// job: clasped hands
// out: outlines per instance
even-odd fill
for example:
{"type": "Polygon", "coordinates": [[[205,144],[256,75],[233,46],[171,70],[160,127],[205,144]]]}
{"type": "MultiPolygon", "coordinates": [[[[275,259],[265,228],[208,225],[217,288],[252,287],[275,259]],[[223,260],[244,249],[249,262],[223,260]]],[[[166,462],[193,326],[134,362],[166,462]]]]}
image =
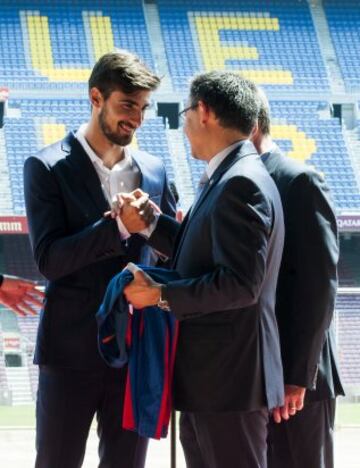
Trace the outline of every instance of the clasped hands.
{"type": "Polygon", "coordinates": [[[119,193],[114,196],[112,203],[111,211],[105,213],[105,216],[115,218],[120,217],[121,221],[129,233],[132,234],[139,233],[148,227],[155,220],[155,212],[160,213],[160,210],[155,203],[150,200],[149,195],[140,189],[137,189],[130,193],[119,193]]]}
{"type": "MultiPolygon", "coordinates": [[[[104,214],[106,216],[114,219],[120,217],[122,223],[130,234],[139,233],[148,227],[155,220],[155,213],[161,213],[160,208],[153,202],[149,199],[149,195],[140,189],[137,189],[130,193],[117,193],[113,199],[111,211],[104,214]]],[[[155,282],[144,272],[133,263],[129,263],[126,268],[130,270],[134,276],[134,280],[124,288],[124,293],[129,303],[136,308],[140,309],[157,303],[160,297],[160,289],[161,285],[155,282]]]]}

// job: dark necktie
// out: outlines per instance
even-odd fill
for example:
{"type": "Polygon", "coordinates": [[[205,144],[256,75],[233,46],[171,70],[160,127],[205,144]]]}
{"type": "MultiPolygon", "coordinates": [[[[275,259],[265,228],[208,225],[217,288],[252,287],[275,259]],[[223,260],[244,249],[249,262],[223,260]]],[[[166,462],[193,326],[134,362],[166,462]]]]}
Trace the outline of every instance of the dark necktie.
{"type": "Polygon", "coordinates": [[[199,181],[193,204],[192,205],[190,212],[190,216],[192,214],[193,210],[199,199],[202,192],[207,185],[209,181],[208,175],[207,174],[205,170],[199,181]]]}

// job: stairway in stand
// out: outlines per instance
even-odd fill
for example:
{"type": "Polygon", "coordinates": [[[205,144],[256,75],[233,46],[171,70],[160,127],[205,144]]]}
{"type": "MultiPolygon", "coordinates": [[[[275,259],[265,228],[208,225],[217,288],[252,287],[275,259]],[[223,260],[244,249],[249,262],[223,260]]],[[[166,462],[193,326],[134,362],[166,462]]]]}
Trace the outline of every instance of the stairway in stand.
{"type": "Polygon", "coordinates": [[[27,367],[6,367],[7,382],[10,391],[12,395],[12,406],[21,405],[25,405],[32,404],[33,400],[29,376],[29,371],[27,367]]]}

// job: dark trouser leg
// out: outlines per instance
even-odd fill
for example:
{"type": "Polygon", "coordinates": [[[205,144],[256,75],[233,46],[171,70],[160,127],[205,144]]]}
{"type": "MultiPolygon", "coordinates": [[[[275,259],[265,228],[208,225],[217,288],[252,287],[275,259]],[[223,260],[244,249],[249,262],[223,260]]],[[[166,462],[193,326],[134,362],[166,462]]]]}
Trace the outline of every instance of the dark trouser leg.
{"type": "Polygon", "coordinates": [[[96,408],[98,399],[99,377],[97,372],[64,369],[47,366],[40,366],[36,412],[36,443],[37,455],[35,464],[36,468],[80,468],[83,461],[88,433],[96,408]]]}
{"type": "Polygon", "coordinates": [[[180,421],[180,436],[184,450],[188,468],[266,468],[267,464],[266,457],[266,447],[268,416],[267,408],[259,411],[247,412],[212,413],[184,413],[180,421]],[[194,436],[194,443],[190,442],[191,431],[194,436]]]}
{"type": "Polygon", "coordinates": [[[269,468],[333,468],[334,464],[333,445],[333,437],[335,413],[335,399],[330,399],[322,401],[307,403],[301,411],[287,421],[277,424],[272,421],[269,424],[268,453],[268,462],[269,468]]]}
{"type": "Polygon", "coordinates": [[[145,465],[145,460],[148,443],[148,439],[138,436],[135,432],[123,430],[122,425],[123,405],[126,373],[126,369],[114,369],[108,368],[104,376],[104,392],[97,412],[99,443],[99,451],[100,461],[99,468],[143,468],[145,465]]]}
{"type": "Polygon", "coordinates": [[[206,468],[197,439],[197,435],[194,427],[192,422],[192,418],[190,414],[182,412],[180,415],[180,437],[181,443],[183,447],[186,463],[187,468],[206,468]]]}

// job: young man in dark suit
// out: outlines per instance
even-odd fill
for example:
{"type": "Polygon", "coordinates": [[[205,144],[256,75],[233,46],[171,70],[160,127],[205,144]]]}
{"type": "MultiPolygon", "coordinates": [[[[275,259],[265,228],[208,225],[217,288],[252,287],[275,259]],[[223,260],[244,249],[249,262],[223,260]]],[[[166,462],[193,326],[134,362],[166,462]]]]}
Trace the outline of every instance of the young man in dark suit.
{"type": "Polygon", "coordinates": [[[269,468],[333,468],[333,438],[336,395],[344,394],[340,379],[336,358],[333,316],[337,282],[338,245],[336,220],[329,191],[322,175],[305,165],[284,156],[270,137],[270,114],[268,102],[264,94],[260,89],[259,94],[261,102],[257,130],[253,137],[253,141],[280,193],[284,211],[285,229],[285,243],[277,290],[276,314],[279,327],[285,384],[285,405],[274,410],[274,419],[269,426],[269,450],[268,454],[269,468]]]}
{"type": "Polygon", "coordinates": [[[147,153],[127,148],[135,132],[142,123],[145,111],[149,105],[150,93],[158,87],[160,79],[144,66],[137,57],[125,50],[104,55],[95,65],[89,79],[89,94],[92,110],[89,122],[60,141],[44,149],[35,157],[26,160],[24,176],[26,205],[31,240],[36,264],[48,281],[38,334],[35,361],[40,366],[37,406],[37,451],[36,466],[40,468],[53,468],[57,466],[72,468],[82,465],[88,433],[94,414],[98,423],[100,467],[112,468],[123,467],[144,467],[147,441],[133,432],[122,430],[122,410],[126,369],[109,369],[100,357],[97,345],[97,329],[95,316],[109,282],[129,261],[149,263],[152,253],[146,242],[154,228],[153,211],[146,196],[125,204],[117,218],[105,217],[104,213],[111,209],[112,200],[120,192],[130,192],[139,186],[170,216],[175,215],[175,204],[167,183],[165,171],[161,161],[147,153]],[[137,214],[140,209],[143,215],[141,220],[137,214]]]}
{"type": "Polygon", "coordinates": [[[185,132],[189,140],[193,156],[208,163],[202,180],[205,184],[181,225],[165,215],[161,215],[151,240],[153,247],[173,258],[173,266],[183,279],[163,285],[156,284],[140,270],[135,269],[135,279],[125,290],[128,300],[136,307],[154,304],[170,310],[181,321],[174,377],[174,401],[176,409],[181,410],[180,434],[188,468],[240,468],[265,467],[268,410],[283,404],[283,379],[275,311],[275,291],[283,244],[283,218],[280,198],[275,185],[248,138],[257,123],[258,105],[255,86],[235,73],[225,72],[211,72],[197,76],[191,84],[189,105],[185,110],[185,132]]]}

